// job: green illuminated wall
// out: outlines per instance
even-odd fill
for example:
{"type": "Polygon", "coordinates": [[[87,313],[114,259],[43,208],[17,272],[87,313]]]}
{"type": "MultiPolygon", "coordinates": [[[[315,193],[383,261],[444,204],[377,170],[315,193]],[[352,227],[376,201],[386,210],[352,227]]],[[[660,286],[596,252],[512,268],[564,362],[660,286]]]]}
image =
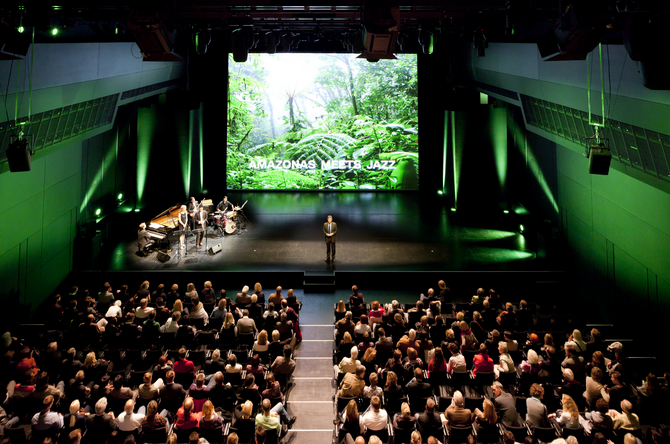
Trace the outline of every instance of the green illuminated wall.
{"type": "MultiPolygon", "coordinates": [[[[608,176],[588,175],[587,161],[582,155],[561,146],[557,151],[557,166],[562,229],[564,237],[573,253],[573,258],[577,264],[575,271],[583,282],[594,285],[594,294],[602,305],[625,307],[632,302],[640,309],[640,313],[649,313],[650,320],[662,320],[670,313],[670,195],[611,168],[608,176]]],[[[618,312],[620,322],[630,321],[629,312],[622,310],[618,312]]]]}
{"type": "MultiPolygon", "coordinates": [[[[119,148],[127,145],[132,136],[128,131],[127,116],[121,112],[113,129],[92,138],[51,150],[48,154],[34,158],[30,172],[0,174],[0,264],[0,303],[7,307],[23,306],[26,313],[37,308],[57,287],[71,271],[75,255],[74,242],[80,226],[92,217],[95,208],[101,207],[108,211],[116,208],[115,199],[119,192],[127,194],[132,187],[135,175],[126,174],[129,168],[134,169],[132,158],[127,151],[119,148]]],[[[10,310],[0,314],[0,321],[7,313],[16,321],[15,313],[10,310]]]]}

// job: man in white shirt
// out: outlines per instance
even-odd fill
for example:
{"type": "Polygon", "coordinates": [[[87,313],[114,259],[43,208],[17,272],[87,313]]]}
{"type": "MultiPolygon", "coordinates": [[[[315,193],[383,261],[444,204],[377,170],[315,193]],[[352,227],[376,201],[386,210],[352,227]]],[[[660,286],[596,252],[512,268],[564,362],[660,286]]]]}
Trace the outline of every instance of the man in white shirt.
{"type": "Polygon", "coordinates": [[[371,397],[370,403],[371,409],[362,415],[359,422],[360,424],[360,431],[361,435],[364,434],[366,428],[373,431],[379,431],[384,429],[387,427],[388,417],[387,411],[381,408],[381,402],[378,396],[371,397]]]}
{"type": "Polygon", "coordinates": [[[133,413],[135,402],[130,398],[126,403],[123,411],[116,419],[117,426],[120,431],[127,432],[132,432],[140,428],[142,419],[144,418],[144,415],[140,413],[133,413]]]}
{"type": "Polygon", "coordinates": [[[137,308],[135,314],[137,319],[144,319],[148,318],[150,312],[154,311],[154,308],[148,307],[148,302],[146,298],[142,298],[140,302],[140,307],[137,308]]]}

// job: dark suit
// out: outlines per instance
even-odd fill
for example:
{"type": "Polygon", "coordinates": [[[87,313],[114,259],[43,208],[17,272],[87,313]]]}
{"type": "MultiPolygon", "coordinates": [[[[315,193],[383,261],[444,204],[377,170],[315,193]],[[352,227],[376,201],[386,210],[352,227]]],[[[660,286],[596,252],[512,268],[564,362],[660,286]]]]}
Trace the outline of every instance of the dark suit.
{"type": "Polygon", "coordinates": [[[439,414],[433,412],[433,413],[424,412],[418,415],[417,421],[417,425],[419,430],[423,433],[427,433],[428,436],[436,434],[439,430],[440,434],[442,425],[439,414]]]}
{"type": "Polygon", "coordinates": [[[335,259],[336,247],[336,242],[337,224],[334,222],[329,223],[325,222],[323,226],[323,232],[325,236],[325,240],[327,247],[327,259],[335,259]],[[332,233],[332,236],[327,236],[327,235],[332,233]],[[332,248],[332,254],[330,253],[332,248]]]}
{"type": "Polygon", "coordinates": [[[433,396],[433,391],[431,385],[423,381],[417,381],[416,379],[412,379],[412,381],[408,383],[406,387],[408,391],[410,397],[415,398],[427,398],[433,396]]]}
{"type": "Polygon", "coordinates": [[[497,397],[493,398],[493,401],[498,417],[503,424],[507,426],[517,427],[520,425],[517,411],[516,410],[514,398],[510,393],[503,392],[502,394],[497,397]]]}
{"type": "Polygon", "coordinates": [[[160,391],[160,397],[167,399],[179,399],[185,397],[186,393],[181,384],[175,383],[167,383],[160,391]]]}
{"type": "Polygon", "coordinates": [[[202,211],[197,212],[194,219],[195,221],[195,229],[201,229],[204,231],[196,231],[196,246],[199,246],[202,242],[206,225],[207,218],[207,214],[204,210],[200,210],[202,211]]]}
{"type": "Polygon", "coordinates": [[[392,353],[395,348],[392,339],[385,337],[383,340],[381,339],[377,341],[375,348],[376,349],[378,353],[392,353]]]}

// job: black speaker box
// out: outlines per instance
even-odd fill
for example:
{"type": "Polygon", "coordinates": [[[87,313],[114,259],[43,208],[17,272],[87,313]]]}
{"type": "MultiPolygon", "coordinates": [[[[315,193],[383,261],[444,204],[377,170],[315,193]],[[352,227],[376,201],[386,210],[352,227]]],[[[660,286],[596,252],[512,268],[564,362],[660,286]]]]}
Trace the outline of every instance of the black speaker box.
{"type": "Polygon", "coordinates": [[[612,156],[609,148],[602,144],[598,145],[590,146],[589,167],[589,174],[608,175],[610,165],[612,156]]]}
{"type": "Polygon", "coordinates": [[[31,154],[26,139],[18,140],[10,144],[6,151],[7,160],[9,164],[10,172],[23,172],[31,170],[31,154]]]}
{"type": "Polygon", "coordinates": [[[214,255],[221,251],[222,249],[221,243],[220,243],[210,247],[209,252],[210,253],[214,255]]]}
{"type": "Polygon", "coordinates": [[[170,255],[159,250],[158,252],[157,250],[157,256],[158,260],[162,262],[166,262],[170,260],[171,258],[171,256],[170,255]]]}

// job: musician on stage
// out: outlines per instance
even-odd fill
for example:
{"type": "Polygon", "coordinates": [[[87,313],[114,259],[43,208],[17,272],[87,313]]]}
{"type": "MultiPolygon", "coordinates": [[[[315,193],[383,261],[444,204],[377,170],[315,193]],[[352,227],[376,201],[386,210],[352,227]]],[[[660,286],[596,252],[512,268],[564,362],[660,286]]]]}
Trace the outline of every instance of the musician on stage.
{"type": "Polygon", "coordinates": [[[196,232],[196,248],[202,246],[202,241],[207,221],[207,213],[204,209],[202,205],[199,206],[199,211],[197,211],[194,219],[195,221],[197,231],[196,232]]]}
{"type": "Polygon", "coordinates": [[[142,222],[139,226],[138,235],[138,251],[144,256],[148,255],[146,249],[154,243],[151,237],[148,233],[146,229],[146,224],[142,222]]]}
{"type": "MultiPolygon", "coordinates": [[[[188,214],[186,205],[182,205],[180,209],[178,220],[178,227],[179,231],[186,231],[188,222],[188,214]]],[[[182,249],[185,248],[185,233],[180,234],[180,246],[182,249]]]]}
{"type": "Polygon", "coordinates": [[[228,200],[227,196],[224,196],[222,201],[217,205],[216,210],[219,210],[224,212],[225,213],[229,211],[233,211],[234,209],[234,205],[230,202],[228,200]]]}
{"type": "Polygon", "coordinates": [[[198,210],[198,205],[194,197],[191,197],[190,201],[188,204],[187,210],[190,218],[190,223],[192,228],[195,228],[195,224],[194,219],[198,210]]]}

